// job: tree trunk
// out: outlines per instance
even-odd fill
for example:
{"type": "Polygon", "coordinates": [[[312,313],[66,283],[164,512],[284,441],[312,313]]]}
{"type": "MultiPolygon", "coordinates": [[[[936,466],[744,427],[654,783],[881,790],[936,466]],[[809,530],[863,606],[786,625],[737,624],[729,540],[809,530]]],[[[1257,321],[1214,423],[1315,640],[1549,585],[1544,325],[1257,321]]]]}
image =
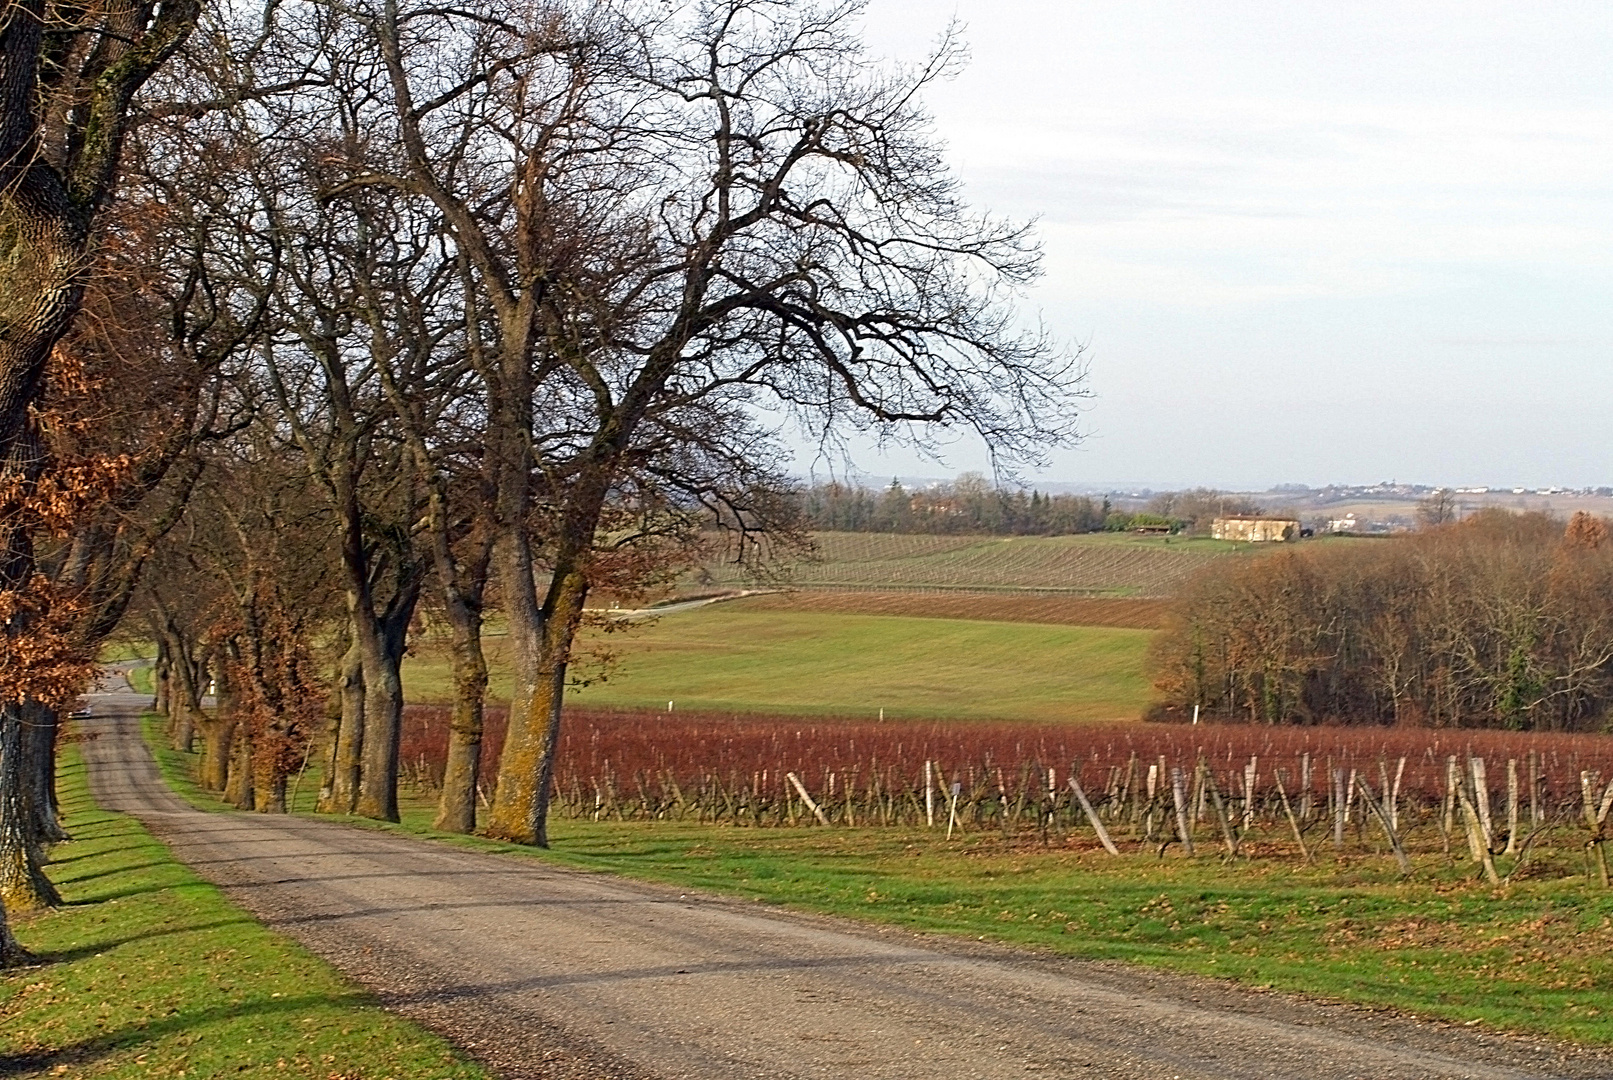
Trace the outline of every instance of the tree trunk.
{"type": "Polygon", "coordinates": [[[455,695],[444,776],[434,828],[443,831],[468,834],[474,832],[480,759],[483,739],[485,699],[488,677],[487,667],[481,643],[481,618],[457,594],[449,598],[448,611],[453,634],[452,661],[455,695]]]}
{"type": "Polygon", "coordinates": [[[213,655],[213,678],[215,694],[215,715],[213,719],[203,721],[204,748],[197,781],[205,790],[221,793],[225,791],[229,780],[229,767],[239,721],[235,708],[235,698],[229,681],[226,663],[227,650],[221,648],[213,655]]]}
{"type": "Polygon", "coordinates": [[[415,595],[395,598],[392,608],[382,619],[360,610],[355,620],[361,655],[364,690],[364,701],[360,776],[354,814],[378,820],[398,822],[397,793],[398,756],[403,703],[401,664],[418,589],[417,583],[412,590],[415,595]]]}
{"type": "Polygon", "coordinates": [[[173,676],[171,654],[165,640],[158,638],[158,653],[153,665],[154,700],[152,707],[154,712],[173,720],[170,707],[170,681],[173,676]]]}
{"type": "Polygon", "coordinates": [[[262,760],[266,756],[260,754],[254,762],[254,775],[253,790],[256,802],[252,808],[258,812],[284,814],[287,810],[286,802],[287,782],[286,776],[273,760],[262,760]]]}
{"type": "Polygon", "coordinates": [[[354,812],[358,795],[363,739],[366,691],[362,664],[363,656],[355,629],[349,646],[344,654],[338,679],[339,712],[330,735],[330,746],[327,759],[327,774],[316,809],[320,813],[350,814],[354,812]]]}
{"type": "Polygon", "coordinates": [[[235,736],[227,758],[228,766],[223,792],[223,800],[236,808],[249,811],[255,808],[253,741],[248,723],[236,722],[233,726],[235,736]]]}
{"type": "Polygon", "coordinates": [[[567,663],[587,590],[586,578],[578,569],[557,567],[546,604],[540,610],[528,584],[529,603],[523,603],[510,592],[523,575],[530,582],[530,554],[518,551],[500,561],[504,566],[506,610],[514,652],[515,682],[495,798],[486,831],[488,835],[518,843],[548,847],[546,819],[552,784],[555,752],[558,745],[567,663]]]}
{"type": "Polygon", "coordinates": [[[197,684],[196,670],[187,650],[182,645],[177,648],[171,646],[167,653],[169,658],[164,678],[158,683],[170,721],[169,730],[172,749],[186,753],[194,752],[197,716],[200,711],[200,688],[197,684]]]}
{"type": "Polygon", "coordinates": [[[26,784],[25,799],[30,835],[40,843],[56,843],[71,839],[61,824],[55,787],[56,771],[56,750],[60,721],[57,711],[36,702],[24,703],[22,715],[24,720],[22,731],[24,780],[26,784]]]}
{"type": "Polygon", "coordinates": [[[60,905],[61,898],[41,868],[43,860],[37,839],[30,834],[28,809],[26,804],[23,752],[23,708],[15,703],[0,704],[0,903],[11,913],[60,905]]]}
{"type": "Polygon", "coordinates": [[[221,716],[215,719],[202,721],[203,750],[198,773],[198,783],[205,790],[217,793],[224,791],[228,777],[230,756],[233,746],[237,721],[234,716],[221,716]]]}

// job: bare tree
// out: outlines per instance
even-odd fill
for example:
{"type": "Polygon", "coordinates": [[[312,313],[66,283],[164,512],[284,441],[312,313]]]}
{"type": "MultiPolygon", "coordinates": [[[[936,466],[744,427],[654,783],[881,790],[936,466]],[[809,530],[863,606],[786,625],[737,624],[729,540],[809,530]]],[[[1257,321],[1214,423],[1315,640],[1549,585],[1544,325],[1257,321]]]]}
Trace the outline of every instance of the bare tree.
{"type": "Polygon", "coordinates": [[[1071,433],[1074,364],[1038,334],[1020,335],[1004,298],[1036,273],[1037,253],[1024,229],[967,210],[943,164],[916,95],[955,66],[960,52],[950,39],[918,70],[872,74],[859,57],[851,6],[741,2],[572,17],[548,10],[520,17],[392,6],[357,9],[386,67],[400,162],[351,177],[350,184],[425,194],[439,210],[469,276],[468,346],[486,386],[497,480],[498,571],[513,645],[516,687],[489,832],[541,845],[569,653],[591,583],[600,521],[641,447],[694,411],[725,418],[747,442],[756,408],[774,401],[823,435],[868,426],[920,439],[938,428],[972,429],[1005,458],[1031,454],[1071,433]]]}
{"type": "Polygon", "coordinates": [[[1458,509],[1454,494],[1449,489],[1439,488],[1427,497],[1419,501],[1417,508],[1418,523],[1425,528],[1434,528],[1457,521],[1458,509]]]}

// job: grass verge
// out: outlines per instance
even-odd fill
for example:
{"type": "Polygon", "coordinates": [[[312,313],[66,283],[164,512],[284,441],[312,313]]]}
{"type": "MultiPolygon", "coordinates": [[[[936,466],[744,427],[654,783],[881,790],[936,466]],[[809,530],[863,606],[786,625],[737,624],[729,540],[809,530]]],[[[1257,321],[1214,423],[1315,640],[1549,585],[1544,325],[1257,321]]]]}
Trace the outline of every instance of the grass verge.
{"type": "MultiPolygon", "coordinates": [[[[1308,867],[1291,858],[1110,857],[1085,842],[1049,844],[976,832],[946,842],[939,832],[907,829],[756,829],[674,822],[551,821],[554,849],[544,852],[431,831],[431,801],[405,797],[402,824],[353,823],[493,851],[931,933],[994,940],[1073,956],[1129,962],[1516,1032],[1541,1033],[1585,1043],[1613,1044],[1613,895],[1571,875],[1574,858],[1567,849],[1539,851],[1535,864],[1543,875],[1492,890],[1435,852],[1418,856],[1416,877],[1402,881],[1386,855],[1324,856],[1308,867]]],[[[168,781],[202,805],[218,804],[191,784],[187,756],[163,749],[159,756],[168,781]]],[[[306,783],[298,806],[312,808],[313,795],[306,783]]],[[[147,728],[156,746],[161,728],[147,728]]]]}
{"type": "Polygon", "coordinates": [[[82,762],[69,746],[62,760],[59,785],[73,841],[57,847],[50,873],[68,902],[63,908],[18,923],[17,936],[42,959],[39,966],[6,973],[0,979],[0,1077],[57,1076],[123,1078],[197,1077],[309,1077],[328,1080],[479,1080],[487,1075],[441,1039],[382,1009],[371,997],[297,944],[268,930],[181,864],[133,818],[96,809],[89,796],[82,762]]]}

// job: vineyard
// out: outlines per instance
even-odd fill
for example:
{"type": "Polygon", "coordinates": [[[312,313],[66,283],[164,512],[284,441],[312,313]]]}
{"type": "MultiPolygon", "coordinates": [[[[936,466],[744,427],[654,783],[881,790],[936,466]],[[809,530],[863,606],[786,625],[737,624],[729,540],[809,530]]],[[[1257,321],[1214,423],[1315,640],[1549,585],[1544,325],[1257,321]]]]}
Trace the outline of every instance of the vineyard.
{"type": "MultiPolygon", "coordinates": [[[[916,827],[1001,833],[1147,852],[1255,854],[1310,858],[1320,851],[1391,851],[1404,862],[1408,850],[1468,856],[1489,875],[1526,866],[1534,840],[1552,825],[1588,829],[1597,858],[1613,795],[1613,741],[1603,736],[1387,729],[1110,724],[1082,725],[878,722],[579,709],[566,717],[556,777],[557,810],[570,817],[630,821],[681,820],[746,827],[916,827]]],[[[416,783],[429,789],[441,776],[448,716],[444,709],[411,708],[404,756],[416,783]]],[[[493,767],[499,743],[496,720],[483,757],[493,767]]]]}
{"type": "MultiPolygon", "coordinates": [[[[804,589],[958,590],[1143,597],[1170,596],[1201,567],[1234,551],[1232,544],[1209,540],[1106,534],[1048,537],[975,537],[851,533],[817,534],[818,557],[784,568],[783,581],[804,589]]],[[[737,585],[746,580],[736,567],[718,563],[702,568],[700,585],[737,585]]]]}

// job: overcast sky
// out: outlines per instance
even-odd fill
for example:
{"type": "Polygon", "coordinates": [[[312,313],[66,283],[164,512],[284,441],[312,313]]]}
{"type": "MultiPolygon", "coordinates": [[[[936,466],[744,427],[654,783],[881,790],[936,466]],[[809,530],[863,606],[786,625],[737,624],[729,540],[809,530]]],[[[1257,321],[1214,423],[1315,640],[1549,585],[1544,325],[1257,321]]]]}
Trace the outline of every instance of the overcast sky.
{"type": "MultiPolygon", "coordinates": [[[[1040,218],[1048,274],[1029,302],[1058,334],[1089,346],[1091,402],[1083,448],[1059,455],[1044,479],[1261,488],[1279,482],[1613,485],[1613,4],[1150,3],[1133,0],[962,0],[957,4],[870,0],[867,37],[874,53],[915,60],[956,11],[974,56],[965,74],[927,97],[972,202],[1010,215],[1040,218]]],[[[985,464],[977,448],[957,446],[943,469],[905,456],[856,455],[867,473],[937,475],[985,464]]]]}

